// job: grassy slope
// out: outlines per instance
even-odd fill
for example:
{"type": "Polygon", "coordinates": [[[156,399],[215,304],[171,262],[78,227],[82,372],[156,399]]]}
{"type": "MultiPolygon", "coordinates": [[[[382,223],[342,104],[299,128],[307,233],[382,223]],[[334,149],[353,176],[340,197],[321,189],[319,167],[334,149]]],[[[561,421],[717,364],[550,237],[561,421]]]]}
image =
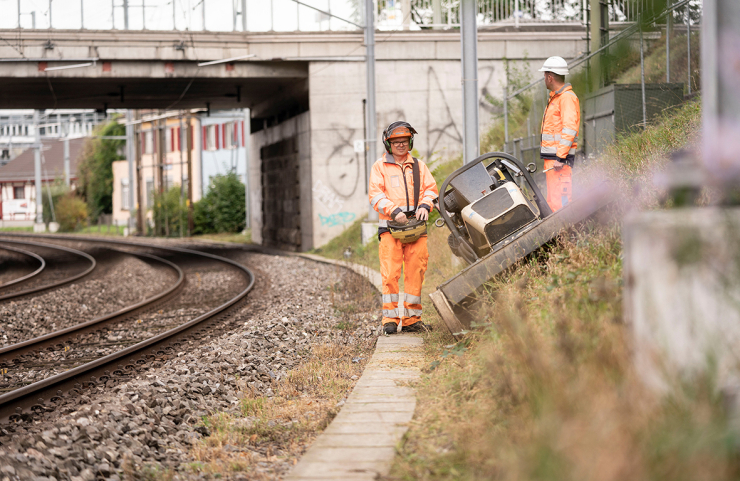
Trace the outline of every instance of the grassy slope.
{"type": "MultiPolygon", "coordinates": [[[[684,83],[687,91],[688,49],[685,31],[683,35],[671,36],[671,82],[684,83]]],[[[653,45],[650,51],[645,57],[645,83],[661,83],[665,82],[666,67],[665,56],[666,58],[665,35],[653,45]]],[[[700,87],[700,39],[698,34],[691,34],[691,54],[692,92],[696,92],[700,87]]],[[[638,55],[638,63],[619,75],[615,82],[621,84],[640,84],[641,74],[638,55]]]]}
{"type": "MultiPolygon", "coordinates": [[[[602,225],[591,224],[561,237],[552,247],[489,284],[489,294],[479,318],[489,323],[457,344],[434,317],[432,306],[425,300],[425,317],[438,328],[425,337],[428,371],[419,384],[417,412],[393,468],[391,479],[664,479],[732,479],[740,469],[719,397],[710,393],[705,380],[680,386],[671,398],[660,398],[645,389],[634,372],[622,317],[622,253],[618,217],[602,225]]],[[[659,160],[687,140],[695,142],[700,120],[700,105],[691,102],[642,134],[621,138],[598,167],[620,177],[620,183],[649,173],[659,160]]],[[[432,230],[429,241],[431,257],[428,280],[444,278],[456,270],[445,245],[445,232],[432,230]]],[[[435,283],[427,283],[424,291],[429,292],[435,283]]]]}

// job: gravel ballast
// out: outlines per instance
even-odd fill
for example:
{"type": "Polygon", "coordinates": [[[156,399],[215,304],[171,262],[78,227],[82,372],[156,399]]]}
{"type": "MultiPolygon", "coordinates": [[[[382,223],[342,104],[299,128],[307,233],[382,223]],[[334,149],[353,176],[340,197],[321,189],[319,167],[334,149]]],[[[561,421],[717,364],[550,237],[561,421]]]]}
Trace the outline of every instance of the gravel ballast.
{"type": "Polygon", "coordinates": [[[175,272],[168,267],[146,262],[132,255],[121,255],[111,263],[103,262],[96,268],[100,270],[95,277],[77,282],[30,298],[26,297],[0,303],[0,346],[7,346],[80,323],[118,310],[141,301],[165,289],[176,281],[175,272]]]}
{"type": "MultiPolygon", "coordinates": [[[[296,257],[278,257],[232,250],[228,256],[255,270],[257,278],[255,288],[245,305],[235,314],[239,329],[222,335],[181,346],[181,351],[157,367],[139,371],[135,377],[108,390],[98,387],[31,424],[0,427],[0,479],[67,479],[80,480],[158,477],[165,473],[176,479],[203,479],[210,476],[192,468],[193,451],[210,432],[203,422],[205,416],[217,412],[239,415],[240,401],[247,391],[253,396],[270,398],[277,383],[307,358],[313,347],[321,344],[370,345],[377,333],[377,318],[370,312],[338,308],[354,294],[346,287],[364,282],[345,270],[296,257]]],[[[253,449],[270,454],[250,474],[250,479],[277,479],[292,466],[276,446],[260,445],[253,449]]],[[[219,280],[202,277],[201,283],[219,280]]],[[[245,476],[237,472],[230,476],[236,479],[245,476]]]]}

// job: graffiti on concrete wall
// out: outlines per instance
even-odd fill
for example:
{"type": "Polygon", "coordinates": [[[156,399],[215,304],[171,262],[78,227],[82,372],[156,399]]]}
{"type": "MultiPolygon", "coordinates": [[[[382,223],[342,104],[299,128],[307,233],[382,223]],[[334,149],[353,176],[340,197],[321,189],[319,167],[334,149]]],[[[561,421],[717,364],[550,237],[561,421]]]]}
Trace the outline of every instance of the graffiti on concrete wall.
{"type": "Polygon", "coordinates": [[[352,222],[356,219],[356,214],[349,212],[340,212],[327,216],[319,215],[320,222],[322,226],[332,227],[337,226],[341,226],[352,222]]]}
{"type": "Polygon", "coordinates": [[[340,197],[328,186],[320,180],[316,180],[312,189],[313,195],[318,204],[322,206],[329,214],[335,214],[342,210],[345,201],[340,197]]]}
{"type": "Polygon", "coordinates": [[[356,192],[361,180],[361,164],[362,156],[354,152],[354,142],[357,130],[341,125],[333,123],[330,128],[338,137],[326,159],[325,168],[325,177],[333,190],[340,196],[345,198],[349,198],[356,192]]]}

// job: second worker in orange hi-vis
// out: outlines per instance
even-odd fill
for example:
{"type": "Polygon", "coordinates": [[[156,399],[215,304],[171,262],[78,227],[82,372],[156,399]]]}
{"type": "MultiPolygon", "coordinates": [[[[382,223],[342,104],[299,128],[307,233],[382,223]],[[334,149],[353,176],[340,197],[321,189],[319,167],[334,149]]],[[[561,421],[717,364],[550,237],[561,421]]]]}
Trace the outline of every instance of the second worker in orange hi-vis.
{"type": "Polygon", "coordinates": [[[389,125],[383,133],[383,142],[386,152],[373,165],[369,182],[369,198],[371,206],[379,213],[379,254],[381,267],[383,312],[382,320],[384,334],[394,334],[400,323],[403,332],[423,330],[421,296],[421,291],[428,260],[427,237],[425,233],[424,226],[438,196],[437,184],[427,166],[410,154],[416,132],[408,122],[397,121],[389,125]],[[408,224],[408,220],[413,217],[417,221],[421,221],[415,235],[405,238],[390,231],[396,226],[408,224]],[[404,306],[399,306],[399,281],[402,270],[404,274],[404,306]]]}
{"type": "Polygon", "coordinates": [[[561,57],[549,57],[539,71],[544,72],[545,85],[550,92],[550,99],[545,109],[542,124],[541,156],[544,160],[544,168],[546,172],[547,202],[553,211],[557,211],[572,200],[572,170],[577,146],[576,139],[578,135],[580,123],[580,110],[579,99],[573,91],[570,84],[565,82],[565,76],[569,73],[566,61],[561,57]]]}

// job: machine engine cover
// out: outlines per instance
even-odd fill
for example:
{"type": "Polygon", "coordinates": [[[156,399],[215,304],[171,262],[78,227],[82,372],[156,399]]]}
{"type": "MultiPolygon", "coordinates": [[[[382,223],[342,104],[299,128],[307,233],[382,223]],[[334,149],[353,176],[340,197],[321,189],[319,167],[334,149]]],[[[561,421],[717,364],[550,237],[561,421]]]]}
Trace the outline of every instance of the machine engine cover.
{"type": "Polygon", "coordinates": [[[475,202],[463,208],[461,213],[471,238],[478,248],[485,247],[477,244],[485,242],[491,247],[538,219],[537,216],[532,210],[526,199],[516,184],[512,182],[506,182],[492,192],[487,194],[475,202]]]}

